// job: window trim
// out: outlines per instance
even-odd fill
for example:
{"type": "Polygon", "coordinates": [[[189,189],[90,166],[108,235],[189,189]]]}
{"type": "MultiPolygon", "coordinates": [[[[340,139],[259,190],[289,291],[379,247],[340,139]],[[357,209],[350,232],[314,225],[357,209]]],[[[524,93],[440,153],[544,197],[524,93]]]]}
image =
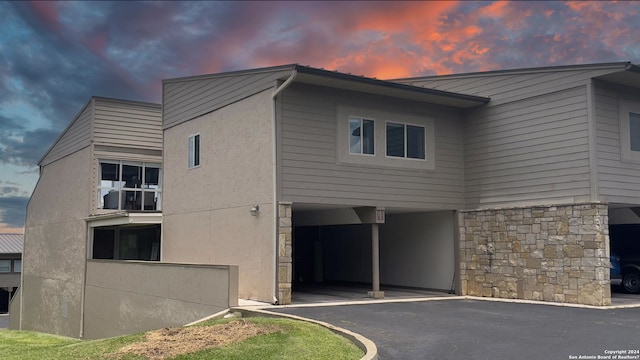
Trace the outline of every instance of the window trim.
{"type": "Polygon", "coordinates": [[[359,156],[376,156],[376,122],[374,118],[369,117],[354,115],[349,115],[348,119],[349,133],[347,137],[347,141],[349,142],[349,154],[359,156]],[[373,153],[364,153],[363,150],[364,150],[363,123],[365,121],[369,121],[373,123],[373,153]],[[358,120],[360,123],[361,134],[360,135],[360,152],[358,153],[351,151],[351,142],[350,144],[351,136],[351,129],[350,125],[352,120],[358,120]]]}
{"type": "Polygon", "coordinates": [[[435,129],[436,116],[419,112],[407,112],[401,108],[393,107],[378,108],[362,105],[352,105],[338,102],[335,109],[336,139],[336,163],[338,164],[374,167],[385,169],[393,168],[420,171],[434,171],[436,151],[435,138],[435,129]],[[386,157],[386,121],[408,124],[414,126],[419,126],[425,128],[425,159],[418,159],[402,157],[386,157]],[[375,120],[375,144],[375,154],[367,156],[350,153],[349,117],[358,117],[375,120]],[[398,118],[402,121],[391,121],[398,118]]]}
{"type": "Polygon", "coordinates": [[[618,102],[618,111],[620,135],[621,160],[627,162],[640,163],[640,151],[631,150],[630,127],[630,114],[632,113],[640,115],[640,101],[635,101],[628,99],[620,98],[618,102]]]}
{"type": "Polygon", "coordinates": [[[188,169],[200,168],[201,164],[201,137],[200,133],[196,133],[188,136],[188,169]]]}

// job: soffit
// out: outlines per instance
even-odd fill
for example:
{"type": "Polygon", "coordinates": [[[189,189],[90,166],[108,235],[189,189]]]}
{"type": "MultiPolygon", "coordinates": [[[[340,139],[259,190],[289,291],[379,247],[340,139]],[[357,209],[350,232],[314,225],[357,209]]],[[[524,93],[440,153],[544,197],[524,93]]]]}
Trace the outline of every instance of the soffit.
{"type": "Polygon", "coordinates": [[[640,88],[640,73],[633,71],[622,70],[604,75],[599,76],[594,78],[601,80],[620,85],[636,88],[640,88]]]}

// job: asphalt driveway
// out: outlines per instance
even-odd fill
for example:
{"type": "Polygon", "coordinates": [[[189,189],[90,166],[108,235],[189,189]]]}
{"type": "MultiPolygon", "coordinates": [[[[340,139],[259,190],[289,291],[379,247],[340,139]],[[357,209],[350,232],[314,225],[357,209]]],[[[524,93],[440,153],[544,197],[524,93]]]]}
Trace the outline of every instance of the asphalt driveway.
{"type": "Polygon", "coordinates": [[[418,302],[270,309],[272,311],[297,315],[330,323],[361,334],[376,343],[380,359],[579,359],[599,358],[624,359],[640,359],[640,308],[607,310],[564,307],[559,306],[456,299],[418,302]]]}

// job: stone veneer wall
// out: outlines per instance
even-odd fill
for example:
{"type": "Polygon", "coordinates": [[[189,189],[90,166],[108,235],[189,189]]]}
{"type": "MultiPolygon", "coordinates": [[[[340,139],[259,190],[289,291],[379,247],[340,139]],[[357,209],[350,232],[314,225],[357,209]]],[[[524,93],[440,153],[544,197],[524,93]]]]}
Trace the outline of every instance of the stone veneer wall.
{"type": "Polygon", "coordinates": [[[279,305],[291,304],[292,286],[291,287],[292,277],[292,225],[291,218],[292,214],[290,202],[280,202],[278,206],[278,295],[279,305]]]}
{"type": "Polygon", "coordinates": [[[460,256],[460,283],[462,295],[523,299],[604,306],[611,303],[608,221],[608,208],[606,204],[588,203],[582,204],[465,211],[459,211],[460,256]]]}

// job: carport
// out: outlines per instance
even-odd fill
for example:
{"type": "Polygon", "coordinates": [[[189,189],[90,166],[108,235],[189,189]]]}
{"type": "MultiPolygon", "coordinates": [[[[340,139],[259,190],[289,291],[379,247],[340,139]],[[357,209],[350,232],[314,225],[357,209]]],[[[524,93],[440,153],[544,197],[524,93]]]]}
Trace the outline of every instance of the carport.
{"type": "Polygon", "coordinates": [[[613,274],[613,265],[611,274],[612,288],[612,298],[621,297],[637,296],[640,292],[640,207],[632,206],[621,204],[609,204],[609,221],[610,253],[612,257],[612,262],[618,262],[621,272],[621,276],[618,280],[613,274]]]}
{"type": "Polygon", "coordinates": [[[385,209],[373,207],[336,207],[301,205],[294,204],[292,213],[293,241],[292,297],[294,302],[303,299],[308,303],[314,293],[317,300],[371,298],[424,296],[448,294],[453,286],[455,263],[455,215],[454,211],[411,212],[406,209],[385,209]]]}

